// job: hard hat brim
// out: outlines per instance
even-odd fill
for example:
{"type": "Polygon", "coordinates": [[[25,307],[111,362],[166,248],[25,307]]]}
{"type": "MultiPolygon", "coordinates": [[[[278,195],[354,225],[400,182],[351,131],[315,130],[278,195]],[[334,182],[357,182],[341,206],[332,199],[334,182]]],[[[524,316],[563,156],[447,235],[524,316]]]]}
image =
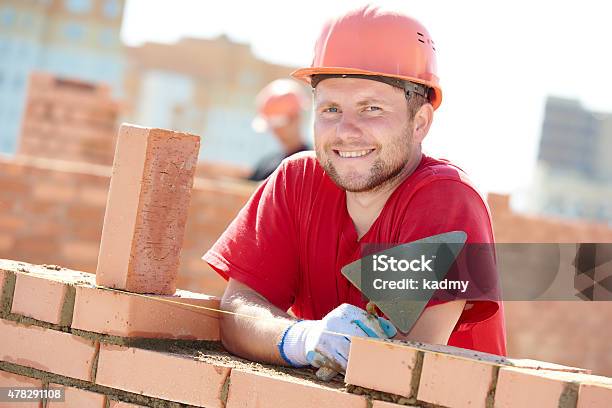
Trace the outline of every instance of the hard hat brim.
{"type": "Polygon", "coordinates": [[[432,88],[434,95],[431,101],[434,110],[438,108],[442,101],[442,92],[440,88],[436,83],[427,81],[417,78],[399,75],[390,75],[389,73],[370,71],[352,68],[342,67],[311,67],[307,68],[301,68],[294,71],[289,75],[294,78],[310,85],[311,77],[312,75],[321,74],[350,74],[371,75],[391,77],[400,79],[425,85],[432,88]]]}

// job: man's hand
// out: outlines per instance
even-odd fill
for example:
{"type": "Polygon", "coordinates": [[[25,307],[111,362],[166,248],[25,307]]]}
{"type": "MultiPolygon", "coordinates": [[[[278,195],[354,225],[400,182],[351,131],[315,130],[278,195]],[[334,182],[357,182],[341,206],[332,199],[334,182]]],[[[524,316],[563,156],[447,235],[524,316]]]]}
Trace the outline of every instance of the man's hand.
{"type": "Polygon", "coordinates": [[[295,323],[287,329],[279,345],[279,349],[284,359],[294,366],[312,365],[316,367],[325,367],[336,372],[344,372],[347,365],[351,336],[387,338],[393,337],[397,332],[396,328],[386,319],[372,315],[364,310],[349,304],[342,304],[330,312],[321,320],[306,320],[295,323]]]}

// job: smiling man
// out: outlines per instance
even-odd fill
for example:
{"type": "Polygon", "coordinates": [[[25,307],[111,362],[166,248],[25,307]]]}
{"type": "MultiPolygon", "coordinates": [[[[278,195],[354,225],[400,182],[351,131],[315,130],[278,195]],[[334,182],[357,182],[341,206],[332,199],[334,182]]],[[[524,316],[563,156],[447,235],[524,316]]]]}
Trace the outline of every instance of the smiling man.
{"type": "Polygon", "coordinates": [[[294,71],[293,77],[311,84],[314,96],[314,132],[316,153],[302,152],[285,159],[281,165],[258,189],[218,241],[202,258],[229,281],[220,306],[231,314],[223,314],[221,324],[222,342],[229,351],[252,360],[293,366],[324,365],[341,371],[345,369],[352,336],[390,337],[457,346],[502,355],[506,354],[502,304],[496,301],[431,300],[409,333],[399,333],[387,320],[367,314],[362,294],[339,273],[342,267],[360,258],[364,244],[403,244],[433,235],[459,230],[467,233],[467,243],[493,243],[490,215],[485,202],[462,170],[445,160],[432,158],[422,152],[421,143],[428,133],[442,96],[436,73],[436,47],[425,28],[414,19],[397,13],[366,6],[327,23],[316,45],[312,66],[294,71]]]}

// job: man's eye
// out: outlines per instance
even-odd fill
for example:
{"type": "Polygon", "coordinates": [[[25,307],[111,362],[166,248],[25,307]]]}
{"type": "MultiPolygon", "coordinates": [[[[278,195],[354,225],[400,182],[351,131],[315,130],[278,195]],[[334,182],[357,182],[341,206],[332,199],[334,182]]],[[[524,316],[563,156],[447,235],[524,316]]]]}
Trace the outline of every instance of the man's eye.
{"type": "Polygon", "coordinates": [[[330,107],[326,108],[322,111],[325,112],[336,113],[338,112],[338,108],[336,107],[330,107]]]}
{"type": "Polygon", "coordinates": [[[380,107],[376,106],[368,106],[364,109],[367,111],[376,111],[383,110],[380,107]]]}

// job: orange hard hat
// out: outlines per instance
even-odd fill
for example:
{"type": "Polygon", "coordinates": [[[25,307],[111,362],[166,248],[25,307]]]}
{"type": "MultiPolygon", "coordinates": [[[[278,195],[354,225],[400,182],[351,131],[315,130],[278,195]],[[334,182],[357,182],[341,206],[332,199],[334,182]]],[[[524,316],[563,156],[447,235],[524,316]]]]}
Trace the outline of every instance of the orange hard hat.
{"type": "Polygon", "coordinates": [[[420,84],[417,88],[423,88],[434,109],[438,108],[442,99],[442,94],[437,73],[436,52],[435,45],[425,27],[415,19],[397,12],[384,10],[371,6],[366,6],[327,22],[316,43],[311,67],[298,69],[291,74],[294,78],[310,83],[313,75],[327,74],[333,76],[353,75],[360,77],[368,76],[398,80],[409,85],[420,84]]]}
{"type": "Polygon", "coordinates": [[[282,126],[288,123],[291,117],[297,115],[306,108],[308,99],[304,87],[295,81],[290,79],[279,79],[270,83],[259,92],[256,98],[256,105],[258,114],[254,119],[252,123],[253,129],[259,132],[263,132],[269,128],[273,128],[282,126]]]}

